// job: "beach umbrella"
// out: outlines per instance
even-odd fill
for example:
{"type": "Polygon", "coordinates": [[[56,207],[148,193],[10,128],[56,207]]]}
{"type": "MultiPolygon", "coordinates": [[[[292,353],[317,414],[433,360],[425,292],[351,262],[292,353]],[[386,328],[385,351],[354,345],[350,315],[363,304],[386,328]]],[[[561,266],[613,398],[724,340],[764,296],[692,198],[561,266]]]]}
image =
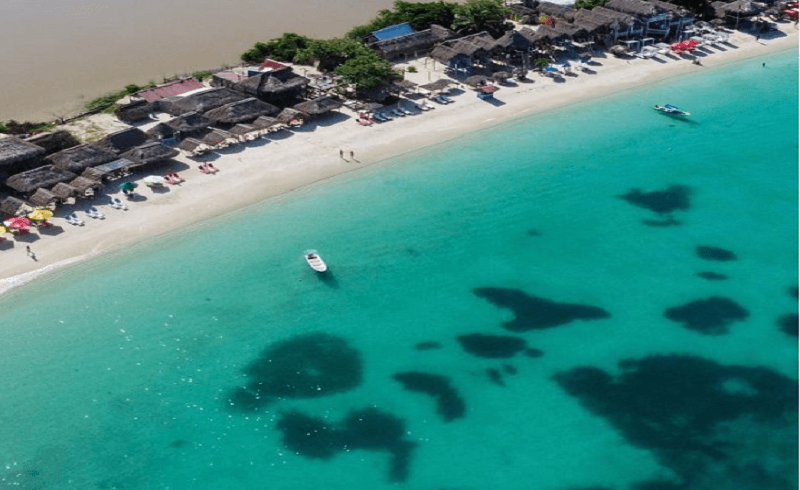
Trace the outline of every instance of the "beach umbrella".
{"type": "Polygon", "coordinates": [[[143,180],[148,187],[150,187],[154,185],[163,185],[165,182],[164,178],[160,176],[155,175],[151,175],[144,178],[143,180]]]}
{"type": "Polygon", "coordinates": [[[122,182],[124,183],[120,183],[118,187],[122,190],[132,190],[138,186],[138,184],[131,182],[122,182]]]}
{"type": "Polygon", "coordinates": [[[31,220],[36,221],[45,221],[53,217],[53,212],[47,209],[37,209],[30,213],[28,216],[31,220]]]}
{"type": "MultiPolygon", "coordinates": [[[[5,226],[0,226],[0,235],[10,232],[9,231],[5,226]]],[[[1,237],[0,237],[1,240],[3,238],[1,237]]]]}
{"type": "Polygon", "coordinates": [[[10,229],[23,229],[27,228],[30,224],[30,220],[26,217],[20,216],[16,216],[4,221],[4,225],[10,229]]]}

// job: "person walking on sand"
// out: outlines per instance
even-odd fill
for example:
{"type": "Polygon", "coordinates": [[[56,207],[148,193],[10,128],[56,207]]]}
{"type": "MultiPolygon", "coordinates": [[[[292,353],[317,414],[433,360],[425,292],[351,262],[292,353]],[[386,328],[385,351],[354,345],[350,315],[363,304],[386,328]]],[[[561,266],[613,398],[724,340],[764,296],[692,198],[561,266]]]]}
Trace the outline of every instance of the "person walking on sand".
{"type": "Polygon", "coordinates": [[[340,159],[344,159],[344,152],[341,148],[339,152],[340,154],[340,159]]]}
{"type": "Polygon", "coordinates": [[[34,260],[37,260],[35,254],[31,249],[30,246],[26,246],[26,252],[27,256],[28,256],[34,260]]]}
{"type": "Polygon", "coordinates": [[[354,153],[351,149],[350,154],[350,158],[353,159],[354,159],[354,153]]]}

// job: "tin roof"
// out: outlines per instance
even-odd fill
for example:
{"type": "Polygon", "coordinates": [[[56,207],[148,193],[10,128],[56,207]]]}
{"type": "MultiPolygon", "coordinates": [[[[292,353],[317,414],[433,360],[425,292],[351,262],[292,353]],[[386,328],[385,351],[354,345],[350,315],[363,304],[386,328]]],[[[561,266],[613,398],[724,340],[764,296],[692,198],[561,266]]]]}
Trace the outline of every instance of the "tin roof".
{"type": "Polygon", "coordinates": [[[380,41],[384,41],[416,33],[417,31],[408,23],[402,23],[382,28],[384,29],[377,30],[371,33],[380,41]]]}
{"type": "Polygon", "coordinates": [[[190,91],[197,90],[206,86],[200,81],[194,78],[189,79],[176,81],[169,84],[153,88],[139,93],[140,96],[150,102],[166,97],[180,95],[190,91]]]}
{"type": "Polygon", "coordinates": [[[288,66],[273,60],[267,59],[259,66],[259,71],[273,71],[282,69],[288,66]]]}

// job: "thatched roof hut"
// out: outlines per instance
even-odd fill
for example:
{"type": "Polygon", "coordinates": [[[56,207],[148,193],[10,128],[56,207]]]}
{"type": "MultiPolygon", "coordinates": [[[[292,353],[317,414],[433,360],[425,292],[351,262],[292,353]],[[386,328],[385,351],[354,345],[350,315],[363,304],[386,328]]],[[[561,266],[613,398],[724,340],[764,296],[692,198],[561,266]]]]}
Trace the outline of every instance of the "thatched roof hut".
{"type": "Polygon", "coordinates": [[[85,177],[91,180],[94,180],[98,182],[104,182],[109,176],[108,172],[103,171],[100,167],[88,167],[82,172],[81,176],[85,177]]]}
{"type": "Polygon", "coordinates": [[[543,15],[553,17],[564,18],[572,13],[573,9],[567,6],[553,3],[549,2],[540,2],[536,7],[536,9],[540,15],[543,15]]]}
{"type": "Polygon", "coordinates": [[[45,165],[16,174],[6,179],[5,185],[23,194],[32,194],[37,189],[43,187],[49,187],[61,182],[67,182],[77,177],[74,173],[58,168],[52,165],[45,165]]]}
{"type": "Polygon", "coordinates": [[[78,190],[66,183],[62,182],[55,185],[51,190],[54,195],[59,198],[61,202],[69,202],[75,199],[73,198],[78,195],[78,190]]]}
{"type": "Polygon", "coordinates": [[[46,162],[50,163],[59,168],[77,173],[88,167],[99,165],[117,159],[115,154],[95,146],[84,144],[60,151],[45,158],[46,162]]]}
{"type": "Polygon", "coordinates": [[[653,3],[641,0],[611,0],[605,4],[605,8],[634,16],[651,16],[659,13],[659,10],[653,3]]]}
{"type": "Polygon", "coordinates": [[[265,130],[270,128],[281,123],[275,117],[261,116],[252,123],[253,126],[260,130],[265,130]]]}
{"type": "Polygon", "coordinates": [[[250,96],[257,97],[262,100],[281,106],[300,98],[308,86],[309,82],[308,78],[296,74],[289,68],[261,73],[250,77],[234,85],[234,89],[250,96]]]}
{"type": "Polygon", "coordinates": [[[476,88],[485,85],[491,78],[483,75],[474,75],[464,79],[464,83],[474,88],[476,88]]]}
{"type": "Polygon", "coordinates": [[[292,108],[284,108],[275,118],[276,122],[279,123],[289,125],[295,120],[304,121],[308,118],[308,114],[299,110],[292,108]]]}
{"type": "Polygon", "coordinates": [[[530,47],[532,43],[528,37],[515,30],[511,30],[506,33],[494,43],[495,48],[508,52],[511,51],[527,51],[530,47]]]}
{"type": "Polygon", "coordinates": [[[318,116],[340,108],[341,108],[343,104],[341,100],[332,96],[323,96],[294,105],[294,109],[305,113],[311,116],[318,116]]]}
{"type": "Polygon", "coordinates": [[[433,92],[444,90],[450,86],[454,82],[451,80],[442,78],[434,82],[419,86],[420,89],[423,89],[428,91],[433,92]]]}
{"type": "Polygon", "coordinates": [[[73,134],[66,130],[57,130],[55,131],[36,134],[24,139],[29,143],[39,146],[45,149],[45,155],[49,155],[65,149],[80,145],[80,141],[78,141],[73,134]]]}
{"type": "Polygon", "coordinates": [[[176,132],[174,128],[165,122],[160,122],[145,132],[147,135],[154,138],[159,140],[164,139],[172,138],[176,136],[176,132]]]}
{"type": "Polygon", "coordinates": [[[204,113],[221,106],[247,98],[245,95],[226,88],[215,88],[209,90],[186,96],[172,102],[169,108],[169,113],[176,116],[191,112],[204,113]]]}
{"type": "Polygon", "coordinates": [[[212,120],[196,112],[187,112],[155,126],[148,131],[147,134],[159,138],[184,138],[193,135],[197,135],[206,132],[209,127],[213,124],[212,120]]]}
{"type": "Polygon", "coordinates": [[[273,116],[280,112],[279,108],[271,104],[259,100],[253,97],[239,101],[230,103],[212,110],[205,113],[204,116],[217,124],[224,125],[234,125],[238,123],[253,121],[261,116],[273,116]]]}
{"type": "Polygon", "coordinates": [[[113,153],[119,155],[145,143],[148,139],[148,135],[138,128],[133,127],[112,133],[91,145],[113,153]]]}
{"type": "Polygon", "coordinates": [[[434,48],[430,55],[435,60],[447,65],[451,65],[461,62],[459,61],[467,62],[470,60],[469,56],[459,52],[448,46],[440,44],[434,48]]]}
{"type": "Polygon", "coordinates": [[[29,204],[22,200],[14,197],[9,196],[0,201],[0,212],[9,215],[24,215],[34,210],[29,204]]]}
{"type": "Polygon", "coordinates": [[[210,146],[217,146],[221,144],[228,143],[236,139],[232,134],[227,132],[220,129],[213,129],[207,134],[203,137],[202,142],[203,143],[210,146]]]}
{"type": "Polygon", "coordinates": [[[122,121],[131,122],[149,118],[151,113],[157,111],[159,105],[147,100],[136,100],[126,104],[118,104],[115,110],[115,115],[122,121]]]}
{"type": "Polygon", "coordinates": [[[97,181],[91,180],[85,177],[79,176],[69,182],[70,186],[77,190],[78,195],[85,197],[93,196],[98,194],[102,191],[103,185],[97,181]]]}
{"type": "Polygon", "coordinates": [[[25,169],[40,163],[45,153],[45,149],[36,145],[15,137],[10,136],[0,138],[0,171],[3,167],[7,170],[25,169]]]}
{"type": "Polygon", "coordinates": [[[107,178],[113,178],[128,173],[134,167],[138,165],[135,162],[127,158],[119,158],[111,162],[94,167],[97,170],[106,174],[107,178]]]}
{"type": "Polygon", "coordinates": [[[243,136],[250,133],[254,132],[259,131],[259,128],[253,125],[247,124],[237,124],[231,128],[228,132],[231,134],[238,136],[243,136]]]}
{"type": "Polygon", "coordinates": [[[46,208],[55,209],[56,206],[60,201],[59,197],[54,194],[49,190],[44,188],[39,188],[29,199],[30,204],[38,208],[46,208]]]}
{"type": "Polygon", "coordinates": [[[145,165],[158,162],[172,158],[178,155],[178,151],[159,142],[153,141],[139,146],[121,155],[121,156],[133,161],[136,166],[145,165]]]}
{"type": "Polygon", "coordinates": [[[186,153],[190,154],[194,152],[200,148],[206,146],[204,142],[200,140],[191,137],[185,139],[178,145],[178,149],[186,153]]]}
{"type": "Polygon", "coordinates": [[[377,51],[380,56],[390,60],[399,56],[406,55],[410,55],[422,51],[427,51],[437,43],[445,40],[454,38],[456,34],[455,32],[439,25],[432,24],[430,29],[416,32],[412,34],[386,40],[370,43],[368,46],[377,51]]]}

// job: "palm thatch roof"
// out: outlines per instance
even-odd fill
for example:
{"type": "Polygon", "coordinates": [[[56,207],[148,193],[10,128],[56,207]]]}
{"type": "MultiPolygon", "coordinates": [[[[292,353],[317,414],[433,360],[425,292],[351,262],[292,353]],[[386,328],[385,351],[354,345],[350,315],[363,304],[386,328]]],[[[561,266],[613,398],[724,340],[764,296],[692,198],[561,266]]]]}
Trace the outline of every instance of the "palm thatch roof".
{"type": "Polygon", "coordinates": [[[247,98],[245,95],[226,88],[216,88],[210,90],[197,93],[183,97],[173,102],[169,108],[169,112],[176,116],[190,112],[204,113],[211,110],[229,103],[239,101],[247,98]]]}
{"type": "Polygon", "coordinates": [[[203,137],[202,142],[203,143],[210,146],[215,146],[219,144],[227,141],[230,139],[234,139],[233,135],[227,132],[220,129],[213,129],[207,134],[203,137]]]}
{"type": "Polygon", "coordinates": [[[251,124],[258,129],[262,130],[264,129],[268,129],[273,126],[280,123],[275,117],[261,116],[251,124]]]}
{"type": "Polygon", "coordinates": [[[133,127],[112,133],[91,145],[104,150],[119,155],[145,143],[148,139],[148,135],[138,128],[133,127]]]}
{"type": "Polygon", "coordinates": [[[634,15],[629,14],[600,6],[592,9],[593,14],[594,14],[600,18],[605,20],[607,27],[618,29],[636,25],[640,23],[639,19],[634,15]]]}
{"type": "Polygon", "coordinates": [[[445,89],[454,82],[452,80],[444,79],[443,78],[434,82],[423,85],[422,84],[419,88],[429,91],[433,92],[443,90],[445,89]]]}
{"type": "Polygon", "coordinates": [[[729,15],[750,16],[760,13],[761,9],[750,0],[738,0],[728,3],[727,3],[716,9],[717,16],[722,18],[725,14],[729,15]],[[723,15],[719,15],[721,11],[723,15]]]}
{"type": "Polygon", "coordinates": [[[140,166],[165,160],[175,157],[179,154],[178,150],[168,147],[157,141],[153,141],[139,146],[121,155],[121,156],[133,161],[136,166],[140,166]]]}
{"type": "Polygon", "coordinates": [[[115,154],[95,146],[84,144],[54,153],[45,158],[46,161],[59,168],[77,173],[88,167],[99,165],[117,159],[115,154]]]}
{"type": "Polygon", "coordinates": [[[574,10],[567,6],[553,3],[551,2],[540,2],[536,8],[539,14],[549,16],[565,18],[568,12],[574,10]]]}
{"type": "Polygon", "coordinates": [[[305,101],[295,105],[294,108],[311,116],[318,116],[340,108],[343,104],[341,100],[332,96],[323,96],[311,100],[305,101]]]}
{"type": "Polygon", "coordinates": [[[261,116],[271,116],[279,113],[280,109],[271,104],[259,100],[253,97],[239,101],[230,103],[212,110],[205,113],[204,116],[218,124],[233,125],[239,123],[252,121],[261,116]]]}
{"type": "Polygon", "coordinates": [[[605,8],[635,16],[650,16],[659,13],[659,9],[652,3],[641,0],[611,0],[605,4],[605,8]]]}
{"type": "Polygon", "coordinates": [[[66,183],[62,182],[57,184],[53,187],[50,191],[62,201],[72,198],[78,194],[78,190],[66,183]]]}
{"type": "Polygon", "coordinates": [[[486,76],[480,75],[474,75],[464,79],[464,83],[474,88],[485,85],[490,78],[486,76]]]}
{"type": "Polygon", "coordinates": [[[526,36],[515,30],[511,30],[495,41],[494,46],[505,51],[520,50],[527,50],[532,44],[531,40],[526,36]]]}
{"type": "Polygon", "coordinates": [[[528,27],[524,27],[518,31],[516,31],[519,35],[525,38],[529,43],[533,44],[535,40],[535,31],[532,29],[528,27]]]}
{"type": "Polygon", "coordinates": [[[168,127],[157,131],[168,131],[171,129],[173,135],[177,133],[183,137],[205,131],[209,127],[213,124],[213,121],[205,116],[193,111],[182,114],[156,126],[153,130],[162,125],[168,127]]]}
{"type": "Polygon", "coordinates": [[[104,173],[108,175],[116,175],[123,172],[129,171],[133,167],[138,166],[135,162],[127,158],[119,158],[111,162],[94,167],[95,169],[104,173]]]}
{"type": "Polygon", "coordinates": [[[458,58],[467,59],[470,57],[459,52],[448,46],[441,44],[434,48],[430,55],[433,59],[440,62],[444,64],[450,64],[458,58]]]}
{"type": "Polygon", "coordinates": [[[36,207],[51,207],[56,205],[60,201],[59,197],[52,193],[51,191],[44,188],[39,188],[29,199],[30,204],[36,207]]]}
{"type": "Polygon", "coordinates": [[[69,182],[69,185],[77,190],[80,195],[86,196],[90,195],[94,195],[98,193],[102,190],[103,186],[102,184],[96,181],[89,179],[85,177],[79,176],[69,182]]]}
{"type": "Polygon", "coordinates": [[[191,153],[193,152],[202,145],[204,145],[203,141],[193,138],[185,138],[178,146],[179,149],[186,152],[191,153]]]}
{"type": "Polygon", "coordinates": [[[103,182],[108,176],[108,172],[103,171],[100,167],[89,167],[83,170],[81,175],[91,180],[94,180],[98,182],[103,182]]]}
{"type": "Polygon", "coordinates": [[[32,207],[24,201],[20,199],[13,197],[8,196],[0,202],[0,212],[4,213],[8,215],[22,215],[32,211],[32,207]]]}
{"type": "Polygon", "coordinates": [[[234,135],[241,136],[259,130],[257,127],[249,124],[237,124],[231,128],[228,132],[234,135]]]}
{"type": "Polygon", "coordinates": [[[43,187],[49,187],[61,182],[67,182],[77,177],[74,173],[58,168],[52,165],[46,165],[13,175],[6,179],[5,185],[23,194],[31,194],[37,189],[43,187]]]}
{"type": "Polygon", "coordinates": [[[157,139],[163,139],[170,138],[174,137],[176,132],[174,128],[165,122],[160,122],[145,132],[148,136],[153,137],[157,139]]]}
{"type": "Polygon", "coordinates": [[[305,90],[309,83],[309,79],[296,74],[288,68],[287,69],[265,72],[249,77],[234,85],[235,89],[251,96],[270,99],[287,94],[298,94],[305,90]]]}
{"type": "Polygon", "coordinates": [[[276,123],[286,124],[290,124],[294,120],[299,120],[304,121],[308,118],[308,114],[299,110],[292,108],[285,108],[275,117],[276,123]]]}
{"type": "Polygon", "coordinates": [[[34,144],[30,143],[18,138],[9,136],[9,137],[0,138],[0,166],[6,166],[18,164],[26,162],[35,162],[40,160],[45,155],[45,149],[34,144]]]}

